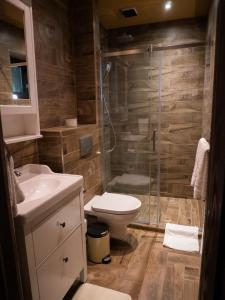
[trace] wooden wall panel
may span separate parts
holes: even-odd
[[[37,141],[33,140],[31,141],[29,141],[11,144],[7,145],[7,147],[9,150],[14,159],[14,164],[15,168],[21,167],[22,166],[26,164],[34,164],[39,162],[38,154],[38,150]]]
[[[76,110],[77,104],[75,77],[75,71],[73,63],[72,33],[70,21],[69,8],[69,1],[53,0],[49,1],[33,0],[32,3],[33,14],[34,32],[35,50],[37,74],[37,82],[41,128],[64,125],[65,118],[74,118],[77,114]],[[9,146],[14,158],[16,167],[20,166],[26,163],[38,163],[38,152],[37,143],[36,141],[18,143],[14,145]]]
[[[214,78],[215,51],[216,35],[216,13],[215,9],[211,9],[211,11],[209,17],[207,35],[206,59],[205,66],[205,77],[204,92],[203,107],[202,130],[202,134],[209,142],[210,140],[210,136],[212,112],[213,90]]]
[[[35,49],[37,72],[38,95],[39,99],[40,121],[41,128],[64,125],[64,120],[67,118],[74,118],[76,115],[76,110],[77,100],[76,96],[75,73],[73,62],[72,33],[70,22],[69,13],[70,6],[69,6],[68,2],[56,0],[48,1],[34,0],[32,2],[34,25],[34,31]]]
[[[42,129],[43,139],[39,140],[39,149],[40,163],[48,165],[53,171],[70,174],[78,174],[84,176],[84,187],[85,191],[84,196],[86,202],[97,193],[100,193],[102,188],[101,159],[99,152],[100,148],[99,144],[100,134],[100,129],[95,125],[82,125],[75,128],[61,127],[57,127],[45,129]],[[91,153],[84,157],[80,158],[80,149],[79,138],[87,134],[91,134],[93,141],[93,148]]]
[[[97,66],[96,61],[96,55],[98,44],[95,39],[98,39],[98,26],[95,12],[94,1],[90,0],[80,1],[76,0],[71,2],[72,11],[72,15],[71,19],[73,31],[74,41],[75,64],[76,74],[77,96],[77,100],[78,122],[81,124],[86,124],[97,123],[96,109],[98,100],[98,89],[95,87],[98,86],[98,74],[96,71]]]

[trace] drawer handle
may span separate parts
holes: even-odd
[[[66,224],[64,221],[63,223],[59,223],[59,224],[63,229],[66,225]]]
[[[69,260],[69,258],[68,257],[64,257],[63,260],[63,262],[67,263]]]

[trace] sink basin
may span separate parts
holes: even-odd
[[[16,219],[20,223],[33,223],[37,219],[52,210],[53,207],[59,206],[62,201],[67,201],[68,197],[74,197],[82,191],[83,183],[83,177],[79,175],[74,175],[54,173],[48,166],[42,165],[29,164],[17,169],[22,175],[18,177],[18,182],[21,189],[25,197],[24,201],[17,204],[17,214]]]
[[[44,175],[38,178],[33,178],[29,180],[25,181],[20,184],[21,189],[23,192],[25,196],[25,200],[23,201],[32,201],[40,199],[53,193],[60,186],[60,182],[61,181],[56,178],[47,178]]]

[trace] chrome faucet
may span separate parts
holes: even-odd
[[[22,172],[18,170],[14,170],[14,174],[18,177],[20,177],[22,174]]]

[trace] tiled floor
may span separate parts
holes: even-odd
[[[113,241],[111,248],[112,261],[110,265],[96,264],[89,263],[88,268],[88,282],[120,291],[131,295],[133,300],[197,300],[198,296],[200,257],[198,254],[190,254],[165,248],[162,244],[163,238],[163,234],[158,232],[140,230],[136,229],[129,229],[130,241],[131,246],[122,242],[117,241]]]
[[[192,199],[178,198],[160,197],[159,206],[159,223],[160,227],[164,227],[167,222],[179,224],[184,225],[188,225],[202,227],[203,224],[202,201]],[[135,223],[136,222],[147,224],[149,223],[153,225],[157,223],[158,203],[158,198],[154,196],[134,195],[136,197],[140,199],[142,203],[142,207],[140,212],[136,219]]]

